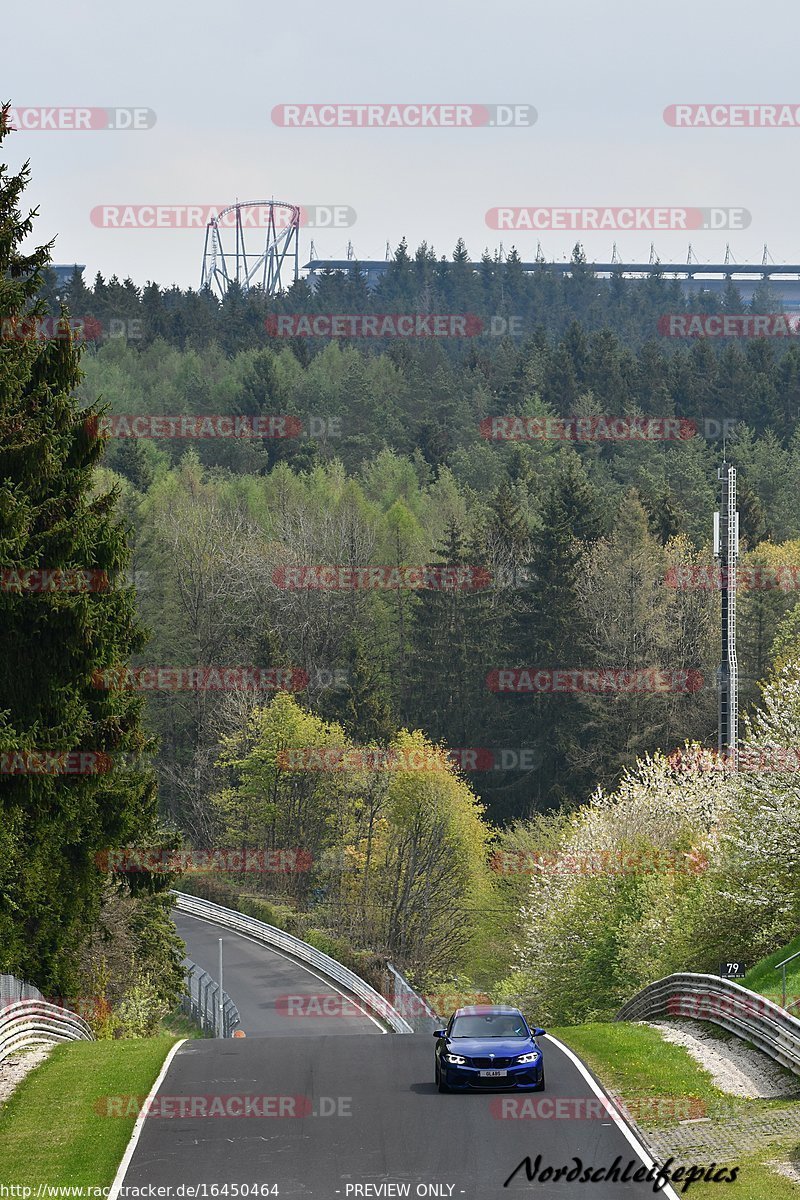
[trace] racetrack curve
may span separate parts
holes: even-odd
[[[218,942],[223,937],[223,987],[239,1009],[241,1030],[249,1037],[319,1034],[382,1033],[384,1028],[368,1015],[355,1015],[356,1001],[351,998],[345,1000],[333,985],[321,979],[314,971],[244,935],[235,933],[216,924],[175,910],[172,914],[179,934],[186,944],[188,957],[215,979],[218,978]],[[316,1009],[326,1008],[337,1015],[327,1016],[291,1017],[287,998],[305,995],[317,1002]]]
[[[434,1042],[430,1035],[383,1035],[364,1017],[368,1030],[354,1028],[346,1018],[288,1020],[275,1012],[274,999],[288,991],[315,992],[323,986],[298,965],[254,943],[234,944],[238,936],[225,932],[225,987],[253,1029],[244,1040],[188,1040],[178,1049],[157,1091],[154,1111],[144,1120],[123,1181],[127,1189],[169,1184],[172,1198],[181,1184],[201,1188],[192,1195],[210,1198],[212,1187],[277,1185],[277,1192],[253,1194],[344,1200],[381,1196],[432,1196],[484,1200],[522,1192],[547,1198],[596,1197],[601,1200],[653,1195],[653,1182],[529,1182],[523,1167],[505,1188],[504,1183],[525,1158],[541,1156],[540,1173],[548,1167],[610,1168],[618,1157],[621,1172],[632,1162],[628,1175],[652,1162],[627,1128],[605,1112],[589,1076],[558,1042],[542,1038],[548,1086],[544,1094],[439,1094],[433,1082]],[[219,927],[180,914],[177,921],[191,958],[213,973]],[[670,1187],[658,1194],[675,1197]]]

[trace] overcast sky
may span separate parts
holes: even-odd
[[[486,225],[487,210],[500,206],[658,206],[742,208],[753,218],[743,231],[692,230],[691,243],[700,261],[721,261],[727,240],[737,261],[759,261],[765,241],[776,261],[799,261],[797,222],[800,128],[675,128],[666,123],[663,110],[672,103],[782,103],[800,109],[797,51],[800,16],[795,2],[776,0],[761,19],[753,3],[680,0],[664,6],[637,1],[542,3],[537,0],[405,0],[398,5],[372,0],[308,0],[295,6],[252,0],[144,0],[122,5],[47,0],[33,9],[14,4],[4,15],[2,97],[21,107],[136,107],[156,112],[154,127],[140,130],[23,131],[6,138],[4,159],[13,169],[30,157],[34,174],[28,200],[41,208],[36,240],[57,236],[54,261],[87,263],[87,273],[198,286],[204,238],[202,229],[115,229],[94,226],[90,212],[102,205],[207,205],[272,196],[303,205],[347,205],[357,216],[351,228],[301,232],[300,263],[307,261],[313,236],[318,257],[343,257],[350,239],[359,258],[380,258],[405,235],[412,250],[423,239],[448,256],[462,235],[472,256],[514,243],[523,258],[534,258],[538,239],[547,259],[561,259],[581,239],[590,259],[608,260],[614,241],[622,258],[647,260],[652,240],[662,260],[685,261],[690,236],[683,231],[501,232]],[[272,122],[276,104],[349,103],[529,104],[537,110],[535,125],[507,128],[287,128]]]

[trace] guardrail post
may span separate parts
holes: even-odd
[[[221,936],[219,939],[219,976],[218,980],[219,992],[219,1008],[218,1012],[219,1018],[219,1032],[217,1036],[224,1037],[224,1024],[223,1001],[224,994],[223,987],[223,940]]]
[[[779,963],[775,965],[775,969],[781,969],[782,975],[782,1007],[786,1009],[787,992],[786,991],[786,965],[800,957],[800,951],[791,955]]]
[[[188,1016],[192,1017],[193,1002],[192,991],[192,983],[194,971],[194,964],[187,965],[185,976],[185,991],[181,1005],[183,1012],[187,1011],[186,1002],[188,998]]]
[[[208,1015],[208,1001],[209,985],[204,979],[203,983],[202,1010],[201,1027],[205,1030],[207,1029],[209,1024]]]

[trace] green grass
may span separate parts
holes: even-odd
[[[730,1098],[712,1084],[711,1078],[682,1047],[666,1042],[656,1030],[642,1025],[620,1022],[608,1024],[592,1024],[547,1030],[578,1053],[607,1087],[619,1094],[630,1105],[632,1115],[637,1119],[637,1110],[654,1113],[656,1118],[648,1123],[667,1125],[677,1123],[669,1102],[685,1100],[686,1104],[675,1104],[674,1111],[680,1114],[703,1106],[706,1111],[729,1106]],[[665,1099],[662,1119],[658,1120],[658,1106]]]
[[[780,1152],[773,1146],[771,1150],[766,1150],[757,1156],[743,1161],[738,1177],[729,1192],[718,1184],[701,1182],[691,1186],[686,1194],[690,1200],[720,1200],[720,1195],[730,1195],[732,1200],[797,1200],[800,1195],[800,1185],[792,1182],[765,1165],[767,1161],[788,1157],[796,1158],[800,1150],[800,1146]],[[675,1190],[681,1196],[681,1184],[675,1184]]]
[[[197,1039],[210,1037],[211,1035],[203,1030],[183,1012],[178,1009],[163,1018],[160,1025],[159,1036],[167,1037]]]
[[[175,1037],[149,1039],[67,1043],[55,1047],[47,1059],[24,1078],[4,1107],[0,1107],[0,1184],[110,1186],[131,1135],[136,1116],[106,1116],[97,1111],[105,1096],[147,1096]]]
[[[774,968],[776,964],[796,953],[800,953],[800,935],[790,943],[770,956],[762,960],[752,968],[741,982],[747,988],[781,1002],[781,971]],[[787,965],[787,1003],[800,996],[800,958]]]
[[[642,1025],[621,1022],[610,1024],[592,1024],[547,1030],[576,1052],[590,1067],[607,1088],[620,1095],[645,1133],[648,1128],[678,1124],[682,1111],[701,1105],[715,1122],[735,1121],[737,1117],[767,1110],[798,1109],[798,1102],[782,1100],[748,1100],[729,1096],[715,1087],[709,1074],[681,1047],[665,1041],[656,1030]],[[740,1161],[741,1170],[730,1194],[735,1200],[799,1200],[800,1187],[767,1167],[766,1161],[800,1157],[800,1149],[791,1138],[771,1143],[758,1154]],[[721,1200],[720,1183],[693,1183],[686,1194],[693,1200]],[[668,1101],[659,1118],[659,1099]],[[674,1188],[680,1196],[682,1186],[679,1182]]]

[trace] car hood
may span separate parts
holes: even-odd
[[[523,1037],[497,1038],[457,1038],[447,1039],[448,1048],[451,1052],[469,1057],[513,1057],[532,1052],[539,1048],[533,1038]]]

